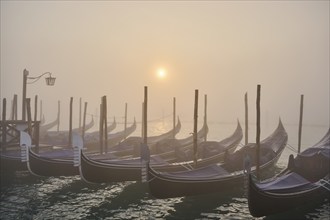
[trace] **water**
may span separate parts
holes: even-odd
[[[242,190],[217,194],[166,199],[154,199],[147,191],[146,185],[138,182],[129,182],[102,184],[88,184],[80,180],[80,176],[68,177],[35,177],[26,172],[16,172],[13,177],[2,179],[0,207],[0,219],[255,219],[249,213],[247,201]],[[298,210],[280,215],[257,219],[330,219],[330,209],[329,200],[307,210]],[[302,143],[302,149],[317,142],[327,132],[327,127],[304,127],[303,131],[304,137]],[[220,140],[228,136],[234,131],[236,124],[219,125],[218,123],[209,123],[210,131],[208,138],[212,140]],[[171,123],[155,122],[148,128],[153,131],[150,135],[164,132],[171,127]],[[289,154],[294,153],[291,149],[285,149],[279,161],[275,172],[278,172],[286,166]],[[289,144],[296,147],[297,127],[284,125],[289,133]],[[193,125],[182,121],[183,127],[177,138],[185,137],[191,132]],[[277,126],[276,124],[262,130],[261,138],[265,137],[273,131]],[[136,135],[140,135],[140,131],[136,131]],[[253,134],[250,133],[252,141]],[[251,126],[251,133],[254,128]]]

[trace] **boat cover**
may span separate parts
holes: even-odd
[[[173,178],[178,178],[197,179],[210,178],[218,176],[222,176],[229,175],[229,174],[225,169],[220,166],[216,164],[214,164],[209,166],[198,169],[191,170],[191,171],[172,172],[170,173],[166,172],[162,172],[162,175],[165,176]]]
[[[284,190],[285,188],[285,191],[292,190],[292,191],[304,188],[311,184],[311,182],[307,180],[298,174],[293,172],[279,177],[272,181],[264,183],[257,183],[256,185],[261,189],[267,191],[273,191]]]

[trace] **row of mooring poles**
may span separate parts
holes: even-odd
[[[35,98],[34,109],[34,116],[33,121],[32,118],[31,103],[31,99],[26,97],[24,107],[26,108],[25,111],[27,118],[27,131],[32,138],[32,142],[36,147],[36,151],[40,150],[39,149],[39,132],[40,121],[37,121],[38,98],[38,97],[36,94]],[[3,148],[5,151],[7,140],[7,133],[11,133],[11,135],[16,135],[16,132],[12,129],[11,128],[8,132],[7,129],[7,114],[6,116],[7,108],[7,103],[6,98],[3,99],[2,120],[2,130],[3,128],[2,137]],[[17,121],[17,96],[15,93],[12,101],[11,104],[11,113],[10,117],[12,121]],[[35,123],[32,127],[32,121]]]
[[[13,120],[17,120],[18,116],[17,118],[17,103],[18,97],[17,99],[17,94],[14,94],[14,95],[11,106],[11,119]],[[37,117],[38,101],[38,95],[35,95],[34,110],[34,121],[37,121]],[[40,122],[42,118],[41,114],[42,110],[42,101],[40,101]],[[26,102],[25,100],[25,105],[24,105],[26,109]]]
[[[18,103],[18,98],[17,94],[14,94],[13,98],[11,102],[11,114],[10,116],[11,120],[18,120],[18,107],[17,109]],[[38,95],[35,95],[34,110],[34,121],[37,121],[38,103]],[[42,100],[40,100],[40,113],[39,120],[42,121]],[[25,111],[26,113],[27,109],[26,101],[24,103]]]

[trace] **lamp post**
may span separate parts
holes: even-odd
[[[22,106],[22,120],[25,121],[26,119],[26,92],[27,84],[32,84],[39,80],[41,77],[47,74],[49,75],[49,76],[45,78],[47,86],[53,86],[55,83],[56,78],[51,76],[51,74],[50,72],[46,72],[36,77],[29,77],[29,71],[25,69],[23,71],[23,89]],[[27,81],[30,80],[30,82]]]

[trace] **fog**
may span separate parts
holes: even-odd
[[[70,97],[74,98],[74,118],[78,119],[79,98],[88,103],[88,114],[97,115],[102,96],[107,95],[109,117],[116,117],[119,122],[124,114],[125,102],[128,106],[128,121],[141,120],[144,85],[148,87],[148,116],[149,120],[165,117],[172,114],[174,96],[176,100],[176,112],[183,121],[193,121],[194,95],[195,88],[199,90],[199,120],[203,114],[204,95],[207,94],[208,104],[208,118],[209,122],[236,123],[237,118],[244,123],[244,94],[248,92],[250,122],[254,124],[257,85],[261,84],[261,123],[276,123],[280,116],[284,124],[297,124],[299,120],[300,95],[304,95],[304,125],[329,127],[329,1],[157,1],[27,1],[1,1],[1,99],[7,98],[7,117],[9,117],[11,99],[17,93],[19,116],[21,109],[23,70],[26,68],[33,77],[48,71],[57,79],[53,87],[46,86],[43,78],[27,87],[27,96],[33,100],[36,93],[43,104],[43,112],[48,123],[56,118],[58,100],[61,100],[61,113],[68,115]],[[156,73],[159,68],[164,68],[167,75],[163,78],[159,78]]]

